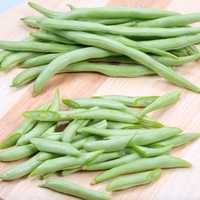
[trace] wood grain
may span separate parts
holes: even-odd
[[[1,96],[0,111],[0,138],[4,137],[11,131],[15,129],[22,119],[20,114],[26,110],[34,107],[51,98],[53,90],[58,86],[63,97],[73,98],[104,94],[143,95],[160,95],[177,88],[159,77],[146,77],[130,79],[126,78],[109,78],[101,75],[88,73],[59,75],[53,78],[40,96],[36,97],[32,97],[32,85],[18,90],[9,87],[11,80],[19,71],[18,69],[6,74],[0,74],[0,92]],[[178,149],[174,154],[180,156],[193,164],[192,169],[165,170],[161,179],[154,183],[148,186],[140,187],[113,194],[113,200],[175,200],[179,199],[184,200],[200,200],[199,184],[200,176],[200,140],[183,148]],[[177,126],[187,131],[199,131],[200,127],[200,95],[189,92],[190,91],[182,90],[182,95],[181,100],[175,105],[169,108],[153,114],[154,117],[159,119],[164,123],[170,126]],[[28,179],[23,179],[19,181],[9,182],[0,182],[0,198],[7,200],[12,200],[16,199],[21,200],[67,200],[71,200],[75,198],[53,192],[37,187],[40,181]],[[110,5],[126,5],[134,7],[148,7],[163,8],[186,13],[191,12],[200,11],[200,2],[197,0],[184,1],[180,0],[104,0],[69,0],[67,2],[78,7],[86,7]],[[21,4],[5,12],[0,14],[0,39],[11,39],[16,40],[25,37],[28,30],[22,24],[19,19],[24,16],[37,14],[25,4]],[[199,63],[195,62],[186,65],[177,70],[193,82],[200,85],[200,74]],[[97,173],[78,173],[67,177],[83,186],[99,190],[104,190],[104,183],[91,187],[88,183]],[[57,1],[53,0],[38,0],[37,2],[54,9],[63,10],[67,10],[66,1],[64,0]],[[9,164],[0,163],[0,169],[2,170],[15,165],[15,163]]]

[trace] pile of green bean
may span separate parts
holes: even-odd
[[[190,163],[180,158],[170,155],[170,152],[175,148],[188,143],[200,137],[200,133],[184,133],[181,129],[174,127],[168,127],[149,116],[148,113],[161,109],[176,103],[180,96],[180,92],[176,91],[170,92],[162,96],[143,96],[133,97],[116,95],[96,96],[91,98],[73,99],[63,99],[63,104],[69,108],[66,110],[61,109],[61,105],[59,92],[56,91],[52,101],[41,106],[35,109],[24,113],[24,119],[19,127],[0,143],[0,161],[5,162],[9,162],[24,159],[21,163],[0,173],[0,181],[9,181],[19,179],[26,176],[44,178],[45,182],[40,186],[59,192],[79,197],[83,199],[100,200],[106,200],[110,199],[109,195],[105,193],[84,188],[68,181],[50,177],[53,175],[59,174],[65,176],[81,171],[102,171],[90,184],[96,184],[107,180],[114,179],[107,186],[107,191],[115,191],[122,190],[154,182],[161,176],[161,169],[176,168],[186,168],[191,166]]]
[[[0,41],[0,68],[3,72],[9,70],[17,66],[25,69],[16,76],[12,82],[12,86],[17,87],[21,87],[35,80],[34,85],[34,93],[39,94],[44,86],[52,76],[58,73],[75,72],[96,72],[113,77],[137,77],[151,75],[159,75],[177,86],[182,87],[195,92],[200,92],[200,88],[186,79],[175,71],[174,67],[196,60],[200,58],[200,54],[195,45],[200,44],[200,28],[188,26],[191,24],[200,21],[200,13],[182,14],[165,10],[145,8],[108,8],[104,7],[96,8],[77,8],[71,7],[71,11],[67,12],[61,12],[49,10],[35,3],[29,2],[30,6],[41,14],[41,16],[31,16],[25,17],[21,20],[28,26],[35,29],[24,41]]]

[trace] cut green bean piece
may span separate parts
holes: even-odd
[[[141,157],[136,153],[131,153],[133,154],[126,155],[121,157],[117,159],[112,160],[99,163],[88,163],[88,164],[83,166],[83,170],[92,171],[104,170],[111,169],[115,167],[117,167],[124,164],[129,163]]]
[[[50,159],[56,156],[48,153],[40,152],[39,153],[35,155],[35,156],[28,160],[12,168],[0,173],[0,179],[3,180],[8,180],[6,181],[15,180],[21,178],[29,174],[37,167],[46,160]]]
[[[135,145],[134,147],[133,145],[134,150],[140,154],[142,158],[143,157],[153,157],[158,156],[164,154],[168,154],[171,150],[172,148],[173,147],[168,145],[168,146],[154,148],[142,146]]]
[[[157,169],[153,170],[145,172],[137,173],[133,175],[123,176],[115,179],[110,183],[108,184],[106,189],[109,191],[117,191],[126,189],[141,185],[143,185],[151,183],[155,181],[159,178],[160,178],[161,174],[161,170],[160,169]]]
[[[69,111],[62,111],[58,112],[46,111],[29,111],[24,113],[24,116],[28,118],[34,119],[40,121],[59,121],[77,119],[86,119],[90,120],[94,119],[103,120],[117,121],[121,122],[134,123],[138,122],[138,119],[134,116],[130,114],[116,110],[106,109],[87,110],[85,109],[75,109],[77,110]]]
[[[200,134],[198,133],[187,133],[185,134],[181,134],[177,136],[173,137],[163,141],[161,141],[152,145],[153,146],[157,147],[158,146],[167,146],[169,145],[173,147],[173,148],[176,147],[187,144],[188,143],[199,138],[200,136]]]
[[[141,117],[145,116],[148,113],[156,110],[159,109],[163,108],[172,104],[176,103],[180,97],[181,93],[178,91],[172,91],[174,92],[170,92],[162,96],[161,96],[151,104],[147,106],[147,107],[143,109],[139,115]]]
[[[39,52],[48,53],[65,52],[74,50],[79,48],[79,47],[72,45],[63,44],[55,43],[50,43],[31,41],[0,41],[0,48],[7,50],[16,51],[22,51]]]
[[[111,199],[106,193],[93,190],[85,188],[82,187],[76,184],[65,180],[57,179],[50,179],[52,180],[48,180],[43,184],[40,186],[42,187],[50,189],[54,191],[66,194],[73,196],[78,197],[82,199],[89,200],[111,200]]]
[[[92,151],[103,150],[105,152],[113,152],[117,151],[122,150],[127,146],[130,141],[131,141],[132,137],[130,137],[126,136],[128,137],[113,138],[109,140],[103,140],[93,141],[89,142],[84,145],[84,149],[86,149],[88,151]]]
[[[38,138],[35,138],[31,139],[31,142],[39,151],[44,152],[52,153],[60,155],[67,155],[76,156],[80,156],[81,154],[76,148],[69,143],[66,143],[55,141],[50,140],[46,139]]]
[[[93,98],[99,98],[108,99],[121,102],[122,103],[128,106],[135,107],[145,107],[152,103],[153,102],[160,97],[158,96],[146,96],[134,97],[118,95],[108,95],[104,96],[96,96]]]
[[[75,157],[65,156],[53,159],[48,160],[44,162],[34,170],[31,174],[31,176],[42,176],[46,174],[52,173],[79,166],[84,164],[92,160],[102,152],[98,151],[94,152],[88,153],[83,153],[79,158]]]
[[[133,173],[141,172],[154,169],[161,168],[165,169],[170,168],[184,168],[191,167],[191,164],[188,162],[182,159],[174,157],[167,155],[162,155],[164,156],[160,156],[151,158],[144,158],[138,159],[129,163],[122,165],[118,167],[113,168],[104,172],[96,177],[94,181],[92,182],[93,184],[102,182],[109,179],[117,177],[121,175],[123,175]]]
[[[72,120],[74,121],[70,122],[63,132],[63,136],[62,141],[65,142],[71,142],[75,136],[77,132],[78,129],[87,125],[89,121],[90,120]]]
[[[108,99],[103,99],[89,98],[87,99],[77,99],[73,100],[69,99],[63,99],[63,103],[68,106],[70,107],[77,108],[89,108],[97,106],[98,107],[108,108],[108,109],[125,110],[127,108],[123,103],[116,101]]]
[[[187,14],[174,16],[170,16],[158,19],[151,20],[137,23],[136,26],[139,27],[174,27],[185,26],[192,23],[200,21],[200,13],[190,13],[192,14]]]
[[[1,151],[0,152],[0,161],[14,161],[22,159],[30,156],[37,152],[37,149],[31,144],[27,145],[16,147],[18,146],[12,147],[11,148]]]

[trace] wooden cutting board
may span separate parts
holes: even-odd
[[[88,97],[92,95],[110,94],[137,95],[161,95],[176,88],[161,78],[157,77],[127,78],[109,78],[102,75],[87,73],[58,75],[51,80],[41,95],[36,97],[32,97],[32,85],[30,85],[18,90],[9,87],[13,78],[20,70],[16,69],[7,74],[0,73],[0,94],[1,98],[0,109],[0,139],[4,137],[17,127],[21,120],[21,113],[26,110],[34,107],[49,100],[52,96],[53,90],[58,86],[63,97],[73,98],[82,97]],[[131,189],[113,194],[112,199],[115,200],[170,200],[200,200],[199,182],[200,178],[200,140],[183,148],[178,149],[174,154],[180,156],[193,164],[192,168],[188,169],[181,169],[167,170],[163,172],[162,178],[155,183],[147,186]],[[133,7],[145,7],[164,8],[184,13],[200,11],[200,2],[197,0],[184,1],[180,0],[87,0],[45,0],[38,0],[37,2],[50,8],[61,10],[68,10],[66,3],[81,7],[87,7],[111,5],[121,5]],[[182,90],[182,95],[181,100],[175,105],[167,109],[154,113],[154,117],[160,120],[170,126],[176,126],[182,128],[186,131],[199,131],[200,127],[200,95],[189,92],[190,91]],[[53,192],[37,187],[40,181],[25,178],[19,181],[7,182],[0,182],[0,199],[8,200],[12,200],[16,199],[21,200],[70,200],[75,198]],[[20,18],[29,15],[37,14],[24,3],[8,10],[0,14],[0,40],[17,40],[23,38],[27,33],[28,29],[20,22]],[[179,72],[195,83],[200,85],[200,67],[198,62],[194,62],[186,65],[178,69]],[[95,177],[96,173],[79,173],[67,177],[80,185],[99,190],[104,190],[105,185],[101,184],[91,187],[89,184],[90,180]],[[17,164],[6,164],[0,163],[0,171]]]

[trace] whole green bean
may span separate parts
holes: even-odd
[[[121,28],[118,26],[110,26],[104,25],[99,23],[82,21],[70,20],[65,20],[53,19],[43,18],[39,23],[41,27],[54,29],[58,30],[79,31],[92,32],[103,33],[107,33],[117,35],[141,37],[159,37],[161,38],[174,37],[186,35],[190,35],[200,33],[200,28],[196,27],[189,27],[167,28],[157,28],[135,27],[130,27],[122,26]]]
[[[155,157],[151,158],[144,158],[138,159],[129,163],[111,169],[106,171],[101,174],[96,176],[95,180],[92,182],[93,184],[102,182],[109,179],[114,178],[118,176],[127,174],[141,172],[149,170],[151,170],[159,168],[180,168],[191,167],[191,164],[188,162],[182,159],[174,157],[168,155],[164,155],[162,156]]]
[[[178,91],[172,91],[174,92],[170,92],[162,96],[161,96],[157,99],[151,104],[150,104],[141,111],[139,115],[141,117],[145,116],[146,114],[156,110],[159,109],[163,108],[172,104],[176,103],[180,97],[181,93]]]
[[[115,167],[117,167],[124,164],[129,163],[141,157],[136,153],[131,153],[133,154],[129,154],[113,160],[103,162],[99,163],[88,163],[88,164],[83,166],[83,170],[91,171],[95,171],[111,169]]]
[[[16,53],[12,53],[9,55],[2,61],[1,66],[1,70],[9,70],[24,62],[25,60],[36,57],[37,56],[41,54],[29,52],[18,52]]]
[[[37,167],[46,160],[50,159],[56,156],[48,153],[40,152],[39,153],[35,155],[35,156],[28,160],[12,168],[0,173],[0,179],[2,180],[6,180],[8,181],[18,179],[23,177],[29,174]]]
[[[48,64],[53,60],[59,56],[64,54],[62,53],[54,53],[56,54],[50,53],[52,54],[46,54],[39,56],[37,56],[37,57],[26,60],[21,66],[22,67],[27,68],[32,67],[36,67],[42,65]]]
[[[28,2],[28,5],[35,10],[47,17],[54,18],[61,18],[65,17],[66,14],[63,12],[63,13],[61,12],[49,10],[50,9],[45,8],[38,4],[33,2]]]
[[[98,48],[90,47],[85,47],[87,48],[78,49],[71,52],[69,52],[56,58],[49,64],[47,68],[45,68],[36,80],[36,81],[34,85],[34,90],[35,94],[38,94],[41,90],[43,86],[52,76],[58,72],[63,70],[64,69],[69,65],[77,62],[86,60],[92,58],[99,58],[103,57],[110,56],[112,53],[102,50]]]
[[[49,53],[54,52],[52,53],[61,52],[65,52],[74,50],[79,48],[79,47],[72,45],[63,44],[55,43],[50,43],[31,41],[0,41],[0,48],[7,50],[16,51],[23,51],[38,52]]]
[[[106,189],[109,191],[117,191],[126,189],[131,188],[136,186],[148,184],[155,181],[159,178],[160,178],[161,174],[161,170],[160,169],[156,169],[154,170],[153,170],[145,172],[137,173],[133,175],[125,176],[120,177],[115,179],[110,183],[107,185]]]
[[[63,103],[68,106],[70,107],[79,108],[88,108],[95,107],[95,106],[104,108],[120,110],[125,110],[127,107],[122,103],[118,101],[107,99],[88,98],[87,98],[84,98],[80,99],[73,99],[75,100],[67,99],[63,99]]]
[[[138,27],[174,27],[185,26],[192,23],[200,21],[200,13],[190,13],[192,14],[187,14],[174,16],[170,16],[157,19],[144,21],[145,22],[140,22],[135,25]]]
[[[177,37],[164,39],[151,40],[145,41],[141,41],[140,44],[147,46],[156,48],[164,50],[168,50],[179,49],[189,46],[193,45],[198,44],[200,43],[200,34],[193,34],[195,35],[190,35]]]
[[[66,40],[66,39],[51,33],[46,31],[38,31],[36,32],[31,32],[30,35],[34,38],[38,40],[44,41],[55,42],[66,44],[72,44],[74,43],[68,40]]]
[[[134,145],[133,147],[135,151],[139,153],[141,156],[142,157],[153,157],[158,156],[160,155],[169,153],[172,148],[173,147],[168,145],[168,146],[154,148],[142,146]]]
[[[41,17],[39,16],[29,16],[21,18],[22,22],[26,25],[32,28],[40,28],[38,22],[40,19],[41,21]]]
[[[74,147],[69,143],[65,143],[56,141],[49,140],[45,138],[34,138],[30,140],[32,141],[31,142],[39,151],[44,152],[52,153],[60,155],[67,155],[76,156],[80,156],[80,152]]]
[[[158,146],[167,146],[169,145],[173,147],[173,148],[176,147],[187,144],[187,143],[197,139],[200,137],[200,134],[198,133],[189,133],[185,134],[181,134],[177,136],[175,136],[166,140],[162,141],[159,142],[154,144],[153,146],[157,147]]]
[[[128,47],[117,41],[109,38],[109,39],[105,37],[93,34],[80,32],[75,32],[67,31],[69,32],[62,32],[62,36],[64,34],[67,38],[82,44],[95,46],[98,47],[109,50],[113,51],[113,52],[122,54],[127,56],[150,69],[166,79],[170,82],[181,87],[191,90],[195,92],[199,92],[200,88],[184,78],[173,70],[158,62],[146,54],[138,50]]]
[[[93,190],[85,188],[82,187],[76,184],[65,180],[57,179],[50,179],[52,180],[48,180],[43,184],[40,186],[42,187],[50,189],[54,191],[66,194],[73,196],[78,197],[82,199],[89,200],[109,200],[111,199],[106,193]]]
[[[131,115],[131,114],[116,110],[106,109],[87,110],[85,109],[75,109],[77,110],[67,111],[54,112],[52,111],[29,111],[24,113],[24,116],[28,118],[34,119],[40,121],[59,121],[77,119],[93,119],[104,120],[117,121],[121,122],[134,123],[138,122],[138,119],[136,117],[136,116]]]
[[[27,145],[16,147],[18,146],[12,147],[11,148],[1,151],[0,152],[0,161],[13,161],[22,159],[30,156],[37,152],[37,149],[31,144]]]
[[[127,8],[121,7],[123,8],[113,7],[99,7],[97,8],[77,8],[68,13],[67,14],[64,19],[82,19],[86,18],[99,19],[111,19],[120,18],[118,17],[123,18],[144,19],[152,19],[169,16],[173,15],[177,15],[177,13],[170,11],[162,10],[158,9],[142,8],[131,8],[125,7]]]
[[[47,160],[38,166],[31,174],[31,176],[42,176],[47,174],[56,172],[71,168],[72,167],[82,165],[92,160],[102,152],[97,152],[85,153],[78,158],[76,157],[65,156],[57,158]]]
[[[71,142],[76,134],[78,129],[81,127],[83,127],[87,125],[89,121],[90,120],[73,120],[72,122],[68,124],[68,125],[63,132],[63,134],[62,141],[65,142]]]
[[[134,97],[118,95],[107,95],[103,96],[96,96],[93,98],[99,98],[108,99],[121,102],[122,103],[128,106],[135,107],[145,107],[152,103],[153,102],[158,98],[160,97],[158,96],[142,96]]]

